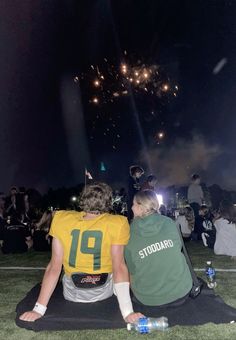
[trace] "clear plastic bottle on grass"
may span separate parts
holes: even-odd
[[[144,318],[140,318],[137,322],[133,323],[128,323],[127,326],[127,330],[132,331],[130,330],[134,330],[141,334],[144,334],[151,333],[154,331],[164,331],[168,329],[168,319],[165,317],[156,318],[152,318],[142,317]]]
[[[212,263],[211,261],[207,261],[206,269],[205,273],[206,271],[206,275],[207,283],[208,287],[212,289],[216,287],[217,283],[216,285],[216,276],[214,266],[213,268]]]

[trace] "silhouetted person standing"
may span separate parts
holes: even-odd
[[[191,178],[191,183],[188,188],[188,196],[187,194],[188,201],[191,207],[193,208],[195,217],[197,217],[199,214],[199,209],[200,207],[203,203],[204,198],[204,194],[202,188],[200,184],[201,179],[199,175],[197,174],[193,174]]]
[[[132,219],[133,215],[131,208],[132,207],[133,199],[134,195],[139,191],[141,190],[140,179],[141,177],[144,173],[144,171],[142,167],[138,165],[131,165],[129,169],[130,174],[128,184],[128,199],[127,203],[128,213],[128,217],[129,221]]]

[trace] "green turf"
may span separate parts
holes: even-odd
[[[213,340],[236,339],[236,324],[231,325],[227,324],[215,325],[209,323],[203,326],[185,327],[176,326],[163,333],[158,332],[145,336],[134,333],[128,333],[126,329],[116,330],[96,330],[76,331],[44,332],[36,333],[19,328],[15,324],[14,320],[15,316],[15,306],[35,284],[41,280],[44,271],[36,270],[37,271],[0,270],[1,279],[0,282],[0,340],[7,339],[25,340],[32,339],[47,340],[65,339],[69,340],[82,339],[91,339],[95,340],[110,339],[137,339],[137,337],[145,339],[173,340],[171,339],[192,340],[205,339]],[[225,256],[215,256],[212,251],[197,244],[191,243],[188,247],[194,267],[203,268],[207,260],[212,260],[215,267],[220,268],[236,268],[236,262]],[[35,266],[40,267],[46,265],[49,258],[49,254],[41,253],[36,253],[32,251],[30,253],[19,255],[0,255],[0,267],[5,266]],[[217,293],[221,295],[226,302],[236,308],[236,273],[217,273]],[[199,273],[200,276],[204,276],[204,273]]]
[[[212,261],[215,268],[232,269],[236,269],[236,261],[231,259],[229,256],[215,255],[213,251],[213,250],[203,246],[202,245],[201,243],[200,243],[191,242],[187,243],[187,248],[192,262],[194,267],[197,268],[204,268],[206,264],[206,261]]]
[[[11,254],[3,255],[0,251],[0,267],[4,267],[3,266],[7,267],[12,266],[17,267],[19,266],[24,267],[22,266],[31,267],[45,267],[50,258],[50,253],[48,252],[36,252],[32,250],[31,249],[28,253],[18,254]]]

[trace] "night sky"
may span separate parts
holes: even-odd
[[[145,167],[146,175],[153,173],[157,175],[160,185],[183,185],[188,183],[189,176],[194,172],[200,173],[204,182],[210,185],[216,183],[227,189],[236,189],[235,169],[236,93],[235,79],[236,63],[236,2],[227,0],[148,0],[98,0],[84,1],[70,0],[32,1],[2,0],[0,4],[0,47],[0,99],[1,121],[0,146],[1,163],[0,172],[0,191],[7,191],[11,185],[31,187],[44,191],[50,187],[73,186],[83,181],[85,167],[98,179],[103,179],[117,186],[126,180],[129,165],[138,163]],[[100,172],[101,161],[105,164],[106,172]]]

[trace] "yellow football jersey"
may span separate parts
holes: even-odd
[[[99,216],[91,220],[86,220],[83,218],[85,214],[84,212],[69,211],[59,211],[55,213],[51,226],[49,234],[53,237],[59,239],[63,247],[64,252],[63,261],[64,270],[67,275],[77,272],[93,274],[96,273],[112,273],[111,245],[127,245],[130,235],[130,228],[126,217],[118,215],[113,215],[106,213]]]

